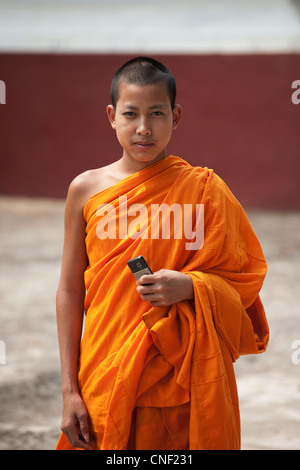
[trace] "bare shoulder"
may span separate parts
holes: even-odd
[[[108,188],[117,182],[121,178],[116,174],[117,162],[100,168],[88,170],[80,174],[73,179],[69,187],[68,198],[70,198],[75,202],[79,209],[83,209],[85,205],[89,198],[95,194]]]

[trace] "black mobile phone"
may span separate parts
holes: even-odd
[[[138,256],[128,261],[127,263],[132,272],[137,280],[142,276],[146,274],[153,274],[150,268],[147,263],[143,257],[144,256]]]

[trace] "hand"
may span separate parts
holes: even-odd
[[[149,275],[143,275],[141,278],[137,280],[137,291],[141,296],[142,300],[150,302],[151,306],[164,307],[185,300],[193,300],[194,296],[193,283],[191,277],[178,271],[163,269]]]
[[[89,424],[89,419],[86,407],[79,393],[72,393],[64,396],[63,419],[62,417],[61,430],[66,436],[73,448],[81,448],[87,450],[92,450],[96,448],[96,441],[91,432]]]

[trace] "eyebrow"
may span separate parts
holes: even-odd
[[[166,105],[163,103],[158,103],[148,108],[149,110],[154,109],[158,109],[165,108]],[[124,107],[125,108],[131,110],[136,110],[139,108],[134,106],[133,105],[127,104],[125,102]]]

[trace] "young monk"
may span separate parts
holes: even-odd
[[[166,154],[166,147],[181,118],[181,108],[176,102],[176,87],[174,78],[166,67],[153,59],[138,57],[123,65],[113,78],[111,89],[111,103],[107,108],[108,118],[123,150],[121,158],[109,166],[85,172],[73,180],[69,188],[65,212],[65,237],[61,274],[57,295],[57,318],[62,370],[63,407],[62,432],[56,449],[104,449],[108,450],[147,449],[181,450],[194,449],[240,449],[239,407],[233,364],[241,354],[262,353],[267,347],[269,331],[259,294],[266,272],[266,263],[259,243],[242,208],[225,184],[211,169],[191,166],[181,158]],[[137,282],[126,262],[141,254],[148,263],[154,274],[143,275]],[[86,328],[81,339],[84,311]]]

